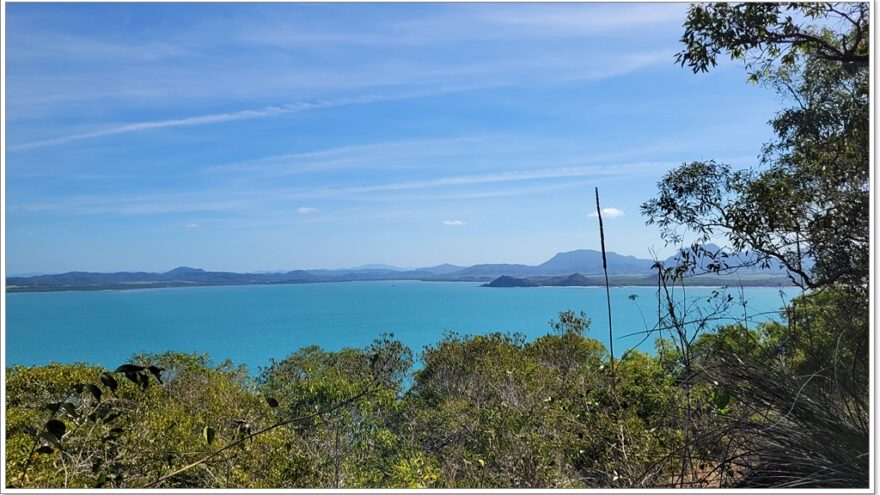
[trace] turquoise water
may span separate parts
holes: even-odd
[[[261,286],[237,286],[89,292],[7,293],[6,364],[42,365],[51,362],[69,363],[82,361],[115,368],[137,352],[208,352],[215,363],[227,358],[246,365],[253,371],[302,347],[315,344],[327,349],[365,346],[384,332],[389,332],[419,353],[425,345],[437,342],[447,330],[468,334],[518,330],[532,339],[550,332],[548,321],[567,309],[586,312],[593,322],[589,335],[607,344],[607,312],[604,287],[485,288],[476,283],[384,281]],[[656,323],[656,292],[655,288],[612,288],[612,316],[616,337],[642,331]],[[777,288],[745,288],[749,318],[759,319],[758,313],[779,310],[784,299]],[[615,338],[616,355],[635,345],[649,353],[653,348],[653,337],[639,345],[643,335]],[[714,290],[709,288],[688,288],[687,298],[705,298]],[[784,290],[786,300],[796,294],[793,289]],[[743,311],[740,307],[731,317],[740,317]],[[730,293],[739,299],[739,290]]]

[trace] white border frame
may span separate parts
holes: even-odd
[[[711,493],[875,493],[877,465],[875,454],[876,438],[876,398],[874,385],[877,374],[875,359],[877,351],[875,335],[876,302],[875,225],[877,221],[875,197],[876,160],[875,147],[875,62],[876,58],[875,41],[877,31],[875,21],[875,2],[871,0],[869,18],[871,28],[870,47],[870,141],[869,157],[870,163],[870,250],[869,265],[872,278],[869,284],[869,327],[870,364],[872,371],[870,378],[870,452],[869,489],[775,489],[771,490],[751,489],[572,489],[317,489],[84,489],[34,489],[6,488],[6,432],[3,426],[0,435],[0,493],[165,493],[179,491],[190,493],[435,493],[682,493],[690,492]],[[190,0],[186,1],[164,0],[122,0],[114,1],[94,0],[85,1],[71,0],[34,0],[15,2],[0,0],[0,38],[2,65],[0,72],[0,131],[0,199],[2,197],[0,229],[0,276],[4,279],[0,291],[0,367],[0,382],[3,386],[0,397],[0,425],[5,425],[6,413],[6,268],[6,71],[6,6],[10,3],[249,3],[235,0]],[[454,1],[429,2],[421,0],[407,2],[396,0],[346,0],[331,2],[316,0],[300,0],[293,2],[278,0],[261,0],[261,3],[471,3]],[[582,0],[557,0],[547,3],[694,3],[698,2],[620,0],[613,2]],[[490,0],[476,3],[541,3],[527,0]]]

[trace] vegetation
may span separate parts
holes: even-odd
[[[411,373],[412,353],[398,342],[384,337],[367,348],[328,352],[315,347],[303,348],[253,376],[227,362],[212,366],[206,356],[181,354],[141,355],[114,371],[80,364],[7,369],[7,478],[10,487],[54,487],[534,487],[755,486],[770,479],[789,449],[797,449],[806,485],[817,471],[812,463],[835,468],[846,477],[831,485],[825,477],[812,486],[865,486],[867,482],[867,385],[850,401],[840,404],[815,370],[834,360],[842,361],[859,378],[840,382],[853,384],[867,379],[866,370],[851,367],[865,352],[865,344],[849,338],[831,344],[846,295],[827,291],[820,300],[804,297],[798,325],[810,325],[811,340],[776,321],[749,329],[738,325],[699,335],[691,347],[690,376],[675,339],[660,339],[656,355],[627,351],[610,371],[610,355],[601,343],[588,337],[590,323],[583,314],[563,312],[549,334],[529,343],[520,335],[498,334],[464,337],[452,334],[422,352],[420,367]],[[740,360],[732,370],[717,364],[733,352]],[[763,445],[778,450],[773,457],[756,453]],[[761,363],[780,362],[769,376]],[[835,347],[844,351],[825,356],[817,354]],[[853,329],[864,323],[850,313]],[[795,382],[801,376],[815,377],[808,383]],[[729,299],[719,290],[718,301]]]
[[[694,233],[699,241],[672,266],[656,263],[657,325],[645,329],[645,338],[657,339],[654,356],[628,350],[614,359],[601,343],[590,338],[587,315],[563,312],[545,336],[531,342],[518,335],[449,336],[422,351],[414,368],[412,351],[388,336],[363,349],[301,349],[254,376],[228,362],[213,366],[205,356],[180,354],[140,355],[113,371],[83,364],[7,369],[6,475],[10,487],[432,487],[763,487],[866,488],[869,470],[868,177],[868,20],[866,4],[718,4],[692,6],[686,23],[680,62],[696,71],[710,70],[722,52],[745,61],[752,81],[767,83],[795,105],[773,118],[776,139],[765,147],[761,165],[752,170],[737,170],[713,161],[688,163],[670,173],[660,182],[658,196],[644,204],[643,211],[673,244]],[[722,252],[700,249],[707,240],[725,238],[734,250],[758,253],[749,263],[781,263],[804,290],[770,323],[756,324],[748,318],[729,326],[715,324],[738,300],[733,291],[720,290],[698,305],[686,295],[687,280],[704,272],[728,274],[741,267]]]
[[[732,58],[745,60],[752,82],[764,81],[794,106],[781,111],[770,121],[777,138],[764,146],[761,166],[753,170],[733,170],[730,166],[712,161],[691,162],[669,173],[659,184],[661,194],[643,205],[643,214],[660,226],[667,241],[680,242],[683,230],[694,232],[704,241],[719,235],[727,239],[734,250],[753,250],[759,263],[781,262],[799,285],[815,290],[838,282],[867,296],[869,249],[869,123],[868,4],[722,4],[693,6],[689,14],[679,60],[696,72],[709,70],[720,52],[728,52]],[[730,268],[721,259],[714,267],[717,273]],[[817,20],[816,24],[798,24],[795,19]],[[832,27],[844,25],[842,33]]]

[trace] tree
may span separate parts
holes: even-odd
[[[685,46],[677,60],[695,72],[708,71],[722,52],[744,62],[753,82],[762,81],[794,105],[779,112],[771,121],[776,137],[762,149],[760,167],[740,171],[714,161],[690,162],[668,173],[659,183],[659,196],[641,205],[649,224],[658,224],[667,242],[681,242],[686,231],[695,232],[700,242],[724,235],[735,250],[750,250],[758,255],[752,261],[766,265],[779,261],[802,287],[816,289],[839,283],[866,295],[869,270],[869,85],[867,4],[719,4],[691,6],[682,39]],[[732,268],[725,262],[714,264],[716,272]]]
[[[669,172],[658,184],[658,195],[641,206],[649,224],[657,224],[666,242],[679,243],[689,234],[697,240],[679,267],[657,269],[677,277],[698,267],[717,272],[733,271],[745,264],[768,266],[779,263],[806,292],[785,309],[786,323],[775,322],[752,329],[738,324],[701,337],[692,347],[694,369],[699,371],[700,386],[709,391],[720,415],[695,416],[702,444],[719,446],[704,478],[728,487],[862,487],[868,484],[868,409],[869,155],[869,29],[867,4],[749,4],[693,5],[689,11],[678,62],[696,72],[708,72],[723,52],[744,63],[750,81],[773,88],[788,105],[770,121],[775,137],[761,149],[760,162],[752,169],[738,169],[712,160],[687,163]],[[725,237],[734,251],[751,251],[744,261],[702,248],[698,244]],[[673,349],[679,362],[686,358],[681,349]]]

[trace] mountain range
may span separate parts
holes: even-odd
[[[577,274],[581,285],[594,285],[595,276],[603,273],[601,251],[582,249],[557,254],[539,265],[512,264],[480,264],[467,267],[446,264],[412,269],[400,268],[388,265],[366,265],[353,268],[298,270],[268,273],[209,272],[199,268],[181,267],[162,273],[134,272],[101,273],[89,272],[70,272],[58,274],[21,277],[10,277],[6,279],[8,291],[90,290],[221,285],[253,285],[375,280],[489,281],[502,277],[519,279],[530,278],[565,277]],[[654,261],[610,252],[606,256],[609,276],[620,284],[638,284],[641,279],[657,281],[651,277]],[[737,272],[749,279],[787,280],[784,269],[776,263],[767,268],[749,267]],[[744,253],[728,255],[739,262],[754,261],[755,257]],[[661,261],[668,265],[676,262],[682,256],[678,254]],[[703,248],[714,252],[721,248],[708,244]],[[539,281],[533,285],[548,285]],[[709,263],[701,260],[700,266]]]

